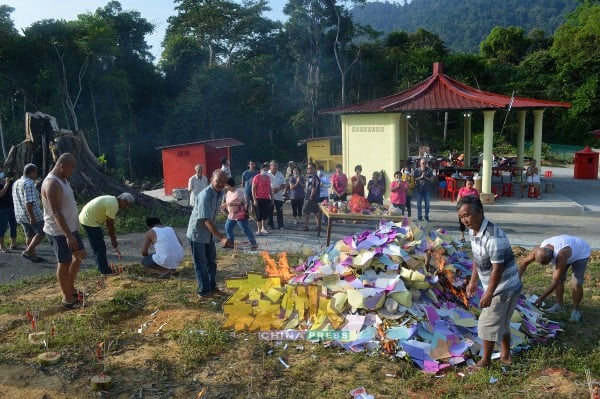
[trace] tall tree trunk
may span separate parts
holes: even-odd
[[[340,51],[343,44],[339,41],[341,26],[341,16],[339,8],[334,4],[333,7],[335,11],[336,17],[336,33],[335,40],[333,46],[334,54],[339,73],[340,73],[340,89],[341,91],[340,96],[341,106],[346,105],[346,100],[345,96],[346,92],[346,77],[348,72],[353,65],[358,61],[360,53],[360,49],[356,54],[353,60],[349,65],[347,60],[340,55]]]
[[[99,126],[97,116],[96,98],[95,95],[93,82],[95,74],[94,73],[95,68],[93,64],[92,66],[90,76],[90,82],[89,87],[91,104],[92,112],[92,116],[94,121],[95,129],[97,144],[97,152],[99,155],[103,153],[101,143]]]
[[[78,117],[76,112],[76,108],[79,102],[83,87],[83,77],[84,77],[90,62],[90,56],[86,57],[79,70],[78,75],[78,80],[77,93],[72,97],[69,87],[64,58],[56,46],[54,48],[61,66],[61,83],[60,87],[62,91],[65,104],[71,116],[73,124],[73,129],[75,132],[79,131]]]

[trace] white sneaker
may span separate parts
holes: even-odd
[[[547,313],[558,313],[563,311],[565,307],[556,303],[552,306],[551,307],[544,310]]]
[[[569,321],[575,322],[579,322],[581,318],[581,314],[579,310],[573,309],[571,312],[570,318]]]

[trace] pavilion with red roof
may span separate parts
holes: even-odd
[[[393,175],[393,171],[400,169],[403,161],[409,159],[408,148],[408,114],[416,112],[462,110],[464,118],[464,151],[465,159],[470,159],[471,135],[471,117],[473,112],[482,111],[484,119],[484,143],[482,171],[482,194],[491,194],[492,179],[494,116],[497,110],[517,110],[518,121],[517,162],[519,167],[523,166],[525,136],[525,120],[529,110],[533,116],[533,159],[541,160],[543,115],[545,108],[570,108],[570,103],[509,96],[479,90],[457,81],[443,74],[442,63],[436,62],[433,66],[433,74],[425,80],[401,92],[374,100],[323,110],[320,114],[340,114],[342,124],[342,143],[344,166],[346,170],[360,163],[365,171],[384,169],[389,178]],[[382,156],[382,150],[387,152],[389,148],[392,157]]]

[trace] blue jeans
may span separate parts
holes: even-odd
[[[210,294],[216,287],[216,271],[217,267],[216,260],[216,248],[214,240],[209,243],[199,243],[190,240],[190,243],[196,276],[198,284],[198,291],[199,295],[204,296]]]
[[[93,254],[98,271],[103,274],[113,273],[108,264],[107,257],[107,251],[104,239],[104,235],[103,231],[101,227],[93,227],[82,225],[88,236],[88,238]]]
[[[10,237],[17,237],[17,224],[13,208],[4,208],[0,210],[0,237],[4,237],[8,226],[10,228]]]
[[[422,192],[417,191],[416,193],[417,211],[417,215],[419,220],[423,219],[422,218],[422,203],[424,199],[425,205],[425,218],[429,220],[430,203],[431,193],[430,191],[426,191]]]
[[[242,229],[249,241],[252,246],[256,246],[257,244],[254,234],[250,227],[247,219],[235,221],[228,218],[225,224],[226,235],[231,244],[233,244],[235,239],[234,233],[234,229],[236,224]]]

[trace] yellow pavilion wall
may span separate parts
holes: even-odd
[[[354,167],[360,164],[368,183],[373,172],[383,170],[385,175],[386,189],[385,197],[389,198],[389,185],[395,171],[399,170],[401,166],[400,129],[400,113],[391,113],[387,114],[341,115],[342,131],[343,166],[349,178],[354,175]]]

